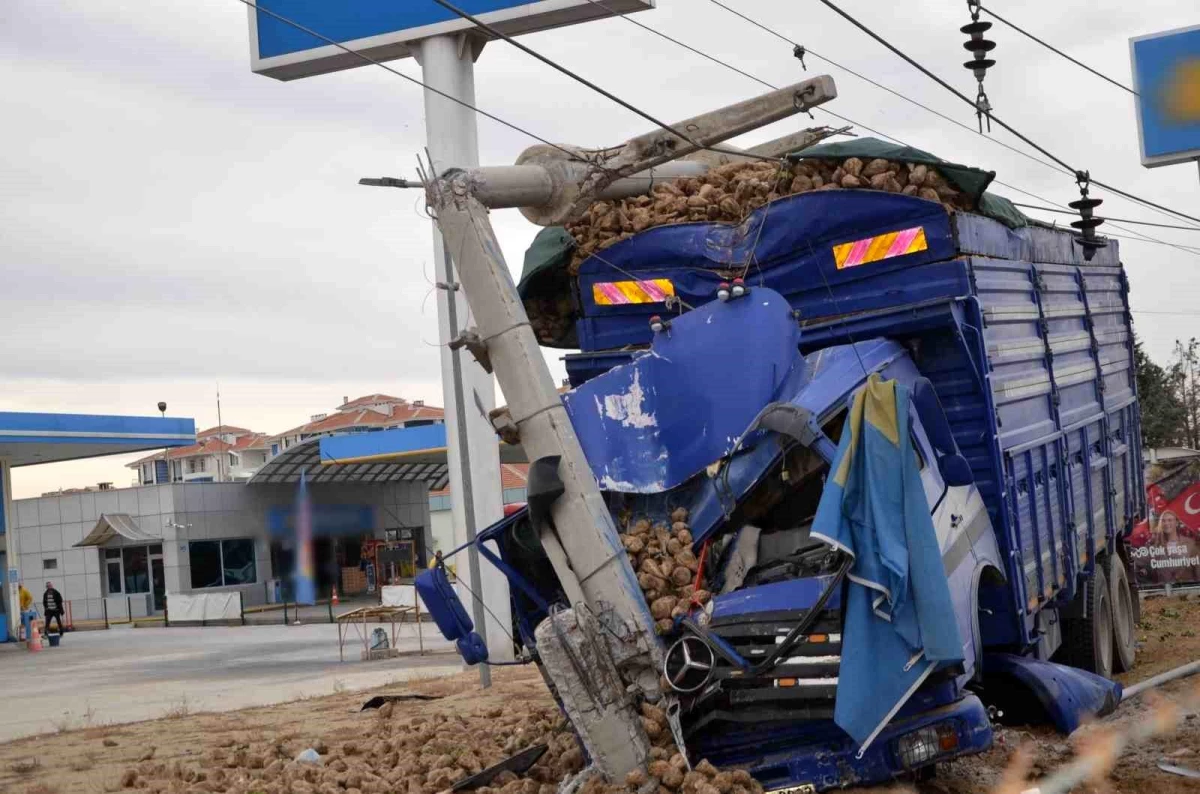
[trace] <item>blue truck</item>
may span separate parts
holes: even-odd
[[[936,763],[984,751],[991,745],[993,708],[1048,717],[1069,731],[1083,713],[1112,707],[1120,689],[1096,684],[1133,665],[1137,602],[1123,541],[1145,510],[1128,288],[1116,243],[1084,247],[1072,233],[996,212],[952,211],[938,201],[872,190],[840,190],[788,195],[756,210],[740,226],[698,221],[647,229],[590,257],[559,282],[572,303],[574,352],[565,357],[572,388],[561,399],[615,526],[641,515],[657,522],[685,510],[708,604],[672,620],[661,657],[662,680],[677,739],[689,758],[746,769],[769,790],[818,791],[930,773]],[[833,720],[839,698],[870,695],[873,681],[841,678],[848,589],[846,554],[810,532],[855,394],[876,376],[910,395],[907,426],[963,649],[957,662],[930,664],[866,741],[856,741]],[[541,626],[570,600],[544,531],[546,505],[557,498],[556,459],[532,464],[529,506],[480,533],[476,546],[509,578],[518,643],[539,665],[551,650]],[[486,659],[454,594],[431,573],[417,584],[443,630],[472,662]],[[981,209],[999,206],[979,195]]]

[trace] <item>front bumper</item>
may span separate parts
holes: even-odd
[[[967,695],[960,700],[934,709],[895,720],[884,729],[860,760],[854,742],[830,721],[797,725],[794,732],[781,725],[756,737],[753,731],[739,731],[729,737],[731,743],[709,740],[703,749],[704,756],[719,767],[734,766],[745,768],[768,790],[810,786],[816,791],[886,782],[924,766],[987,750],[992,744],[992,728],[983,704],[973,695]],[[915,767],[905,767],[896,744],[901,737],[928,726],[952,728],[958,745]]]

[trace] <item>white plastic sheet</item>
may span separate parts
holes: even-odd
[[[169,619],[173,622],[196,622],[230,620],[239,620],[242,616],[239,592],[217,592],[213,593],[168,594],[168,607]]]
[[[388,607],[411,607],[416,605],[418,599],[414,585],[391,585],[382,587],[381,598],[381,605]],[[422,603],[422,612],[426,611]]]

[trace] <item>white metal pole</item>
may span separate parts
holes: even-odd
[[[12,503],[11,492],[11,467],[7,461],[0,459],[0,521],[5,529],[5,563],[8,570],[3,572],[7,581],[9,635],[16,638],[20,622],[20,613],[18,588],[20,565],[17,532],[15,525],[15,509]],[[8,575],[14,570],[19,573],[16,577]]]
[[[477,533],[503,517],[502,495],[497,438],[487,415],[495,406],[493,378],[464,350],[450,350],[448,345],[462,330],[474,324],[463,291],[455,288],[458,279],[438,228],[432,224],[437,283],[450,287],[438,289],[438,320],[452,512],[456,538],[472,541]],[[483,562],[472,546],[458,564],[461,598],[472,605],[473,622],[488,645],[490,660],[511,661],[514,657],[510,636],[511,616],[507,580],[492,566]],[[433,169],[438,174],[449,167],[472,168],[479,163],[476,118],[472,110],[426,89],[424,99],[428,147]],[[473,65],[482,48],[483,40],[464,34],[432,37],[417,43],[416,54],[425,84],[471,105],[475,105]],[[481,666],[481,680],[486,687],[491,682],[487,666]],[[463,592],[463,583],[475,594]]]

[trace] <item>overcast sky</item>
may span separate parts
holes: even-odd
[[[8,0],[0,5],[0,289],[5,341],[0,347],[0,409],[151,414],[158,399],[203,427],[216,423],[215,384],[220,381],[224,422],[275,433],[335,407],[342,397],[380,391],[441,404],[429,227],[415,192],[358,187],[360,175],[414,176],[415,156],[425,144],[421,89],[374,66],[284,84],[249,72],[246,8],[236,0],[125,2],[118,0]],[[997,24],[992,37],[999,44],[987,86],[996,114],[1096,177],[1200,216],[1200,178],[1193,164],[1146,171],[1140,166],[1131,97]],[[525,37],[526,43],[662,119],[680,119],[763,91],[761,86],[619,19],[612,19]],[[611,145],[647,130],[646,122],[501,42],[488,45],[477,65],[477,104],[548,139],[588,146]],[[1071,180],[924,112],[811,56],[808,69],[833,75],[841,94],[830,109],[944,157],[996,170],[1000,179],[1061,203],[1078,198]],[[1061,2],[997,1],[995,9],[1120,81],[1129,81],[1128,37],[1200,22],[1193,4],[1169,0]],[[973,112],[814,0],[724,0],[782,33],[972,126]],[[660,0],[637,19],[777,85],[805,78],[788,45],[704,0]],[[1137,316],[1137,329],[1156,358],[1166,360],[1174,338],[1200,334],[1194,308],[1200,295],[1200,256],[1155,244],[1121,241],[1135,309],[1182,313]],[[901,4],[843,0],[842,4],[967,93],[975,91],[958,27],[970,20],[959,0],[914,0]],[[109,480],[125,486],[131,478],[120,458],[23,468],[14,473],[14,497]],[[534,141],[486,119],[479,119],[481,163],[509,164]],[[536,230],[512,210],[493,217],[513,271]],[[1162,216],[1096,190],[1111,215],[1165,222]],[[1152,236],[1200,247],[1200,234],[1146,229]],[[741,144],[775,137],[797,127],[795,120],[756,132]],[[415,62],[392,64],[419,77]]]

